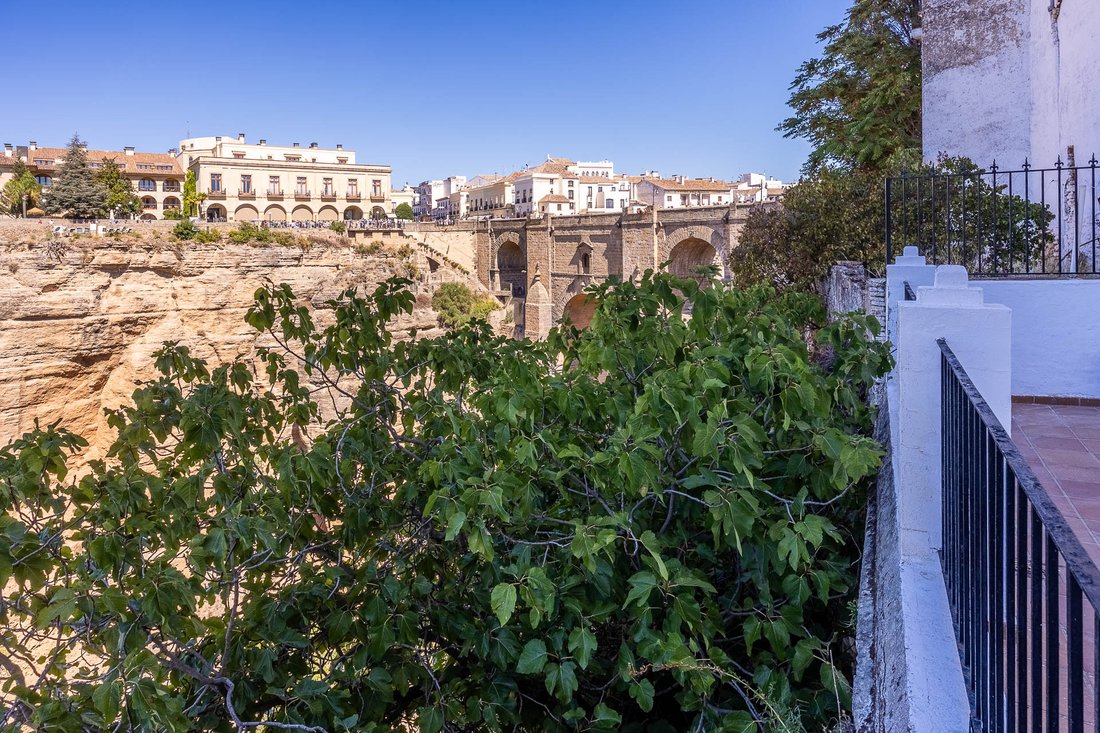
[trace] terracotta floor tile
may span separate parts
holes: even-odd
[[[1100,482],[1093,481],[1093,482],[1068,480],[1058,482],[1063,493],[1073,499],[1096,500],[1100,500]]]
[[[1085,448],[1081,441],[1075,437],[1055,437],[1040,435],[1028,436],[1028,443],[1036,449],[1042,449],[1065,450],[1075,450],[1081,453]]]
[[[1081,446],[1078,450],[1045,448],[1037,451],[1045,465],[1057,474],[1056,467],[1079,467],[1100,470],[1100,461],[1094,456],[1084,450],[1083,445],[1076,443]]]
[[[1057,465],[1052,465],[1048,463],[1047,468],[1060,483],[1066,481],[1088,482],[1095,483],[1100,482],[1100,468],[1093,468],[1077,466]]]
[[[1047,424],[1037,425],[1031,428],[1027,434],[1029,441],[1033,442],[1037,439],[1043,437],[1051,437],[1064,439],[1085,438],[1091,438],[1092,436],[1086,435],[1082,435],[1063,424],[1058,423],[1056,424]]]
[[[1100,455],[1100,440],[1096,439],[1086,440],[1080,441],[1083,445],[1084,449],[1095,455]]]

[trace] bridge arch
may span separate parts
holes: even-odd
[[[525,297],[527,282],[527,253],[521,237],[514,233],[504,233],[495,238],[492,247],[490,265],[490,286],[493,291],[510,291],[514,297]]]
[[[588,329],[596,310],[597,304],[596,300],[585,293],[573,294],[564,305],[560,320],[567,321],[580,330]]]
[[[724,278],[728,279],[729,244],[724,233],[712,227],[700,225],[666,228],[662,253],[662,262],[668,262],[667,269],[671,273],[683,278],[697,278],[697,267],[713,264],[718,265]]]

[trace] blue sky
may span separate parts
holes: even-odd
[[[359,161],[392,164],[395,187],[427,178],[510,171],[553,154],[586,160],[610,158],[618,171],[732,177],[751,169],[794,180],[809,150],[805,142],[785,140],[774,128],[787,114],[788,86],[800,62],[818,53],[815,34],[842,17],[851,0],[699,0],[695,2],[594,0],[466,0],[402,2],[289,2],[285,0],[177,3],[45,0],[32,10],[50,34],[8,33],[0,47],[0,64],[23,89],[7,96],[0,119],[0,143],[63,145],[75,130],[94,148],[164,151],[186,136],[246,133],[250,143],[262,137],[274,144],[342,144],[357,151]]]

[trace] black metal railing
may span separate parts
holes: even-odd
[[[904,281],[904,301],[913,301],[917,300],[916,295],[908,281]]]
[[[941,559],[960,652],[969,687],[976,729],[983,731],[1064,731],[1078,733],[1094,729],[1100,719],[1100,699],[1095,691],[1100,675],[1100,572],[945,341],[939,340],[942,355],[943,547]]]
[[[1100,205],[1095,187],[1100,166],[1094,155],[1085,166],[1065,165],[1060,157],[1053,168],[1033,168],[1026,160],[1019,170],[1004,170],[995,164],[984,170],[955,160],[944,162],[921,173],[887,178],[885,182],[885,231],[887,264],[893,262],[895,250],[904,245],[915,245],[931,264],[959,264],[967,267],[972,277],[994,276],[1100,274],[1100,265],[1097,261]]]

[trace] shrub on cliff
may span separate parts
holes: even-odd
[[[451,329],[462,326],[474,319],[485,320],[491,312],[499,308],[499,304],[493,297],[477,294],[465,283],[443,283],[433,294],[431,306],[439,315],[440,324]]]
[[[599,305],[588,330],[556,329],[544,343],[495,338],[483,322],[429,341],[395,342],[387,326],[412,310],[414,297],[401,280],[384,282],[369,299],[344,292],[321,328],[286,285],[261,288],[247,320],[279,347],[261,356],[212,368],[174,344],[155,354],[160,376],[137,389],[130,404],[108,416],[119,438],[79,481],[67,476],[66,461],[84,442],[53,424],[0,449],[0,577],[5,617],[0,659],[15,659],[0,687],[6,717],[41,730],[237,730],[268,727],[320,731],[686,731],[825,730],[846,706],[851,659],[845,651],[865,484],[881,454],[866,436],[871,417],[863,392],[888,363],[885,347],[867,340],[865,319],[850,317],[829,324],[815,298],[766,290],[737,291],[647,273],[639,282],[604,284],[589,292]],[[834,356],[824,365],[813,360],[803,336],[811,328]]]
[[[190,218],[179,220],[173,228],[172,231],[173,236],[177,239],[186,241],[194,239],[200,230]]]

